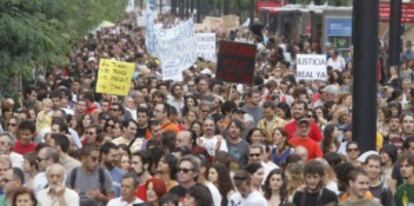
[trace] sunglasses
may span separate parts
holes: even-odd
[[[260,153],[252,153],[251,152],[250,157],[259,157],[260,155]]]
[[[115,125],[109,124],[106,126],[109,128],[115,128]]]
[[[346,151],[350,152],[359,151],[359,149],[357,148],[350,148]]]
[[[111,111],[120,111],[120,109],[115,108],[111,108]]]
[[[178,168],[177,172],[178,170],[178,172],[189,173],[191,170],[192,172],[192,169],[184,168]]]

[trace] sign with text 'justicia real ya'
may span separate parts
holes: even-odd
[[[296,78],[298,81],[301,80],[323,80],[323,81],[327,80],[327,68],[326,64],[327,62],[326,57],[327,59],[326,55],[322,54],[323,55],[315,54],[298,54],[296,58],[296,70],[297,68]]]

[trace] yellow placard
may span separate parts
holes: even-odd
[[[135,65],[134,63],[130,63],[113,60],[107,59],[100,59],[98,74],[98,78],[96,86],[96,93],[102,93],[115,95],[126,96],[128,93],[130,87],[132,75],[134,71]]]

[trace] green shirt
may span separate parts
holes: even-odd
[[[7,200],[6,195],[4,195],[0,197],[0,206],[7,206],[8,204],[7,205]],[[41,206],[40,203],[37,203],[36,206]]]
[[[395,196],[395,205],[398,206],[409,206],[414,205],[414,185],[409,185],[405,183],[401,185],[400,185],[397,190]]]

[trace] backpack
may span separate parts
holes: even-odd
[[[104,169],[100,167],[98,167],[98,177],[100,192],[105,195],[106,195],[105,186],[104,187],[105,178]],[[75,185],[78,171],[79,171],[80,167],[76,167],[78,168],[74,168],[70,176],[70,187],[73,189],[75,189]]]

